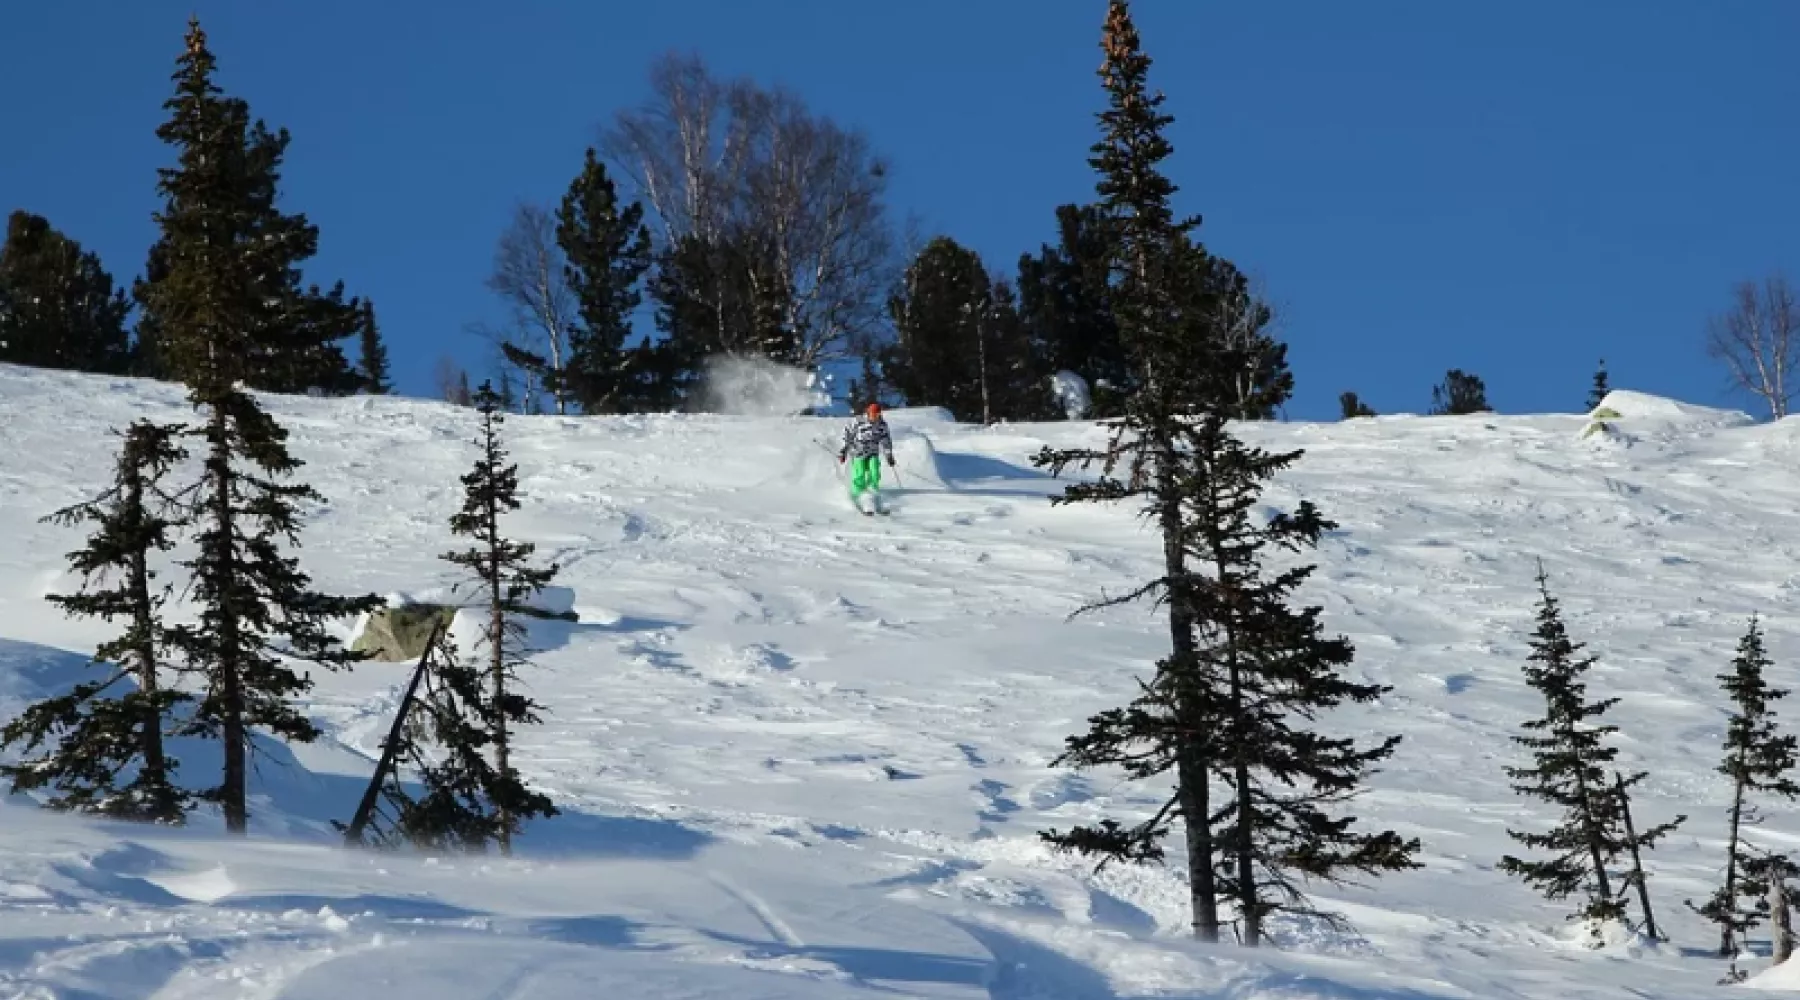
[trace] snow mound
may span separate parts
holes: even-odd
[[[1779,965],[1774,966],[1749,978],[1742,984],[1745,988],[1766,991],[1800,991],[1800,960],[1791,959]]]
[[[883,416],[895,431],[905,428],[951,425],[956,423],[954,416],[947,408],[934,406],[885,408],[882,412]]]
[[[894,451],[898,475],[894,484],[903,489],[923,489],[944,490],[948,487],[937,451],[930,438],[920,434],[895,434],[894,439]]]
[[[1755,422],[1749,415],[1738,411],[1705,407],[1629,390],[1613,390],[1593,409],[1579,437],[1591,446],[1603,448],[1628,448],[1641,442],[1674,443],[1717,431],[1749,425]]]
[[[1606,419],[1603,415],[1610,411],[1610,419],[1629,421],[1631,426],[1656,426],[1671,430],[1679,429],[1704,430],[1744,426],[1756,422],[1749,415],[1740,411],[1701,406],[1630,390],[1611,390],[1590,416]]]

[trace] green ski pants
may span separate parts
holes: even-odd
[[[872,455],[864,457],[851,457],[850,462],[851,477],[850,492],[853,498],[868,490],[878,489],[880,484],[880,467],[879,456]]]

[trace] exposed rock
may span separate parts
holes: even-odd
[[[416,661],[423,653],[433,627],[442,623],[447,629],[458,608],[441,604],[419,603],[392,606],[372,612],[351,645],[352,650],[369,652],[373,660],[383,662]]]

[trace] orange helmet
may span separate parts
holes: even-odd
[[[866,408],[866,414],[871,418],[879,417],[882,411],[881,405],[877,402],[870,402]]]

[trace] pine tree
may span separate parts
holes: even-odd
[[[889,381],[911,406],[944,406],[958,421],[987,423],[988,415],[982,389],[983,336],[992,307],[992,283],[978,256],[947,237],[937,237],[924,247],[905,273],[900,290],[891,298],[888,307],[898,338],[881,365]]]
[[[982,365],[992,419],[1030,421],[1061,418],[1062,413],[1052,390],[1051,374],[1043,348],[1019,314],[1016,292],[1005,280],[996,280],[992,287],[983,338]]]
[[[1595,374],[1593,384],[1590,390],[1586,406],[1587,411],[1590,412],[1599,407],[1609,392],[1608,375],[1604,359],[1601,359]]]
[[[501,365],[500,374],[500,385],[497,393],[498,403],[502,412],[513,412],[519,409],[519,400],[514,384],[511,367]]]
[[[1596,722],[1618,699],[1587,700],[1583,677],[1595,658],[1580,655],[1585,645],[1571,641],[1540,563],[1536,580],[1540,590],[1536,629],[1526,671],[1526,681],[1546,698],[1546,716],[1523,724],[1530,733],[1513,740],[1532,751],[1535,767],[1506,769],[1518,793],[1545,801],[1564,810],[1563,822],[1544,834],[1507,830],[1509,836],[1526,847],[1552,853],[1547,861],[1525,861],[1510,855],[1500,859],[1499,869],[1516,875],[1554,901],[1583,893],[1587,899],[1574,918],[1597,922],[1626,919],[1622,890],[1615,893],[1609,867],[1621,852],[1646,848],[1681,824],[1686,817],[1631,835],[1625,831],[1623,790],[1643,779],[1643,772],[1614,781],[1608,774],[1618,750],[1605,742],[1618,728]]]
[[[1431,415],[1464,415],[1491,411],[1485,395],[1485,385],[1479,377],[1452,368],[1447,374],[1444,382],[1432,390],[1433,403],[1430,411]]]
[[[1161,839],[1180,821],[1185,831],[1194,932],[1202,940],[1218,940],[1220,895],[1236,896],[1245,920],[1247,943],[1256,944],[1271,909],[1310,909],[1289,882],[1291,872],[1333,879],[1350,870],[1370,872],[1410,866],[1415,845],[1389,832],[1362,835],[1320,808],[1349,795],[1371,764],[1393,752],[1394,739],[1367,750],[1289,726],[1325,705],[1376,698],[1382,688],[1345,682],[1336,673],[1353,653],[1347,641],[1318,635],[1317,609],[1289,610],[1285,602],[1311,571],[1297,568],[1265,581],[1257,564],[1264,547],[1307,548],[1329,525],[1309,503],[1262,526],[1251,523],[1264,479],[1295,461],[1300,454],[1270,455],[1240,444],[1224,429],[1234,402],[1219,373],[1245,371],[1253,350],[1220,329],[1217,272],[1185,234],[1197,223],[1176,221],[1168,203],[1175,189],[1156,166],[1170,151],[1161,131],[1170,121],[1146,86],[1147,66],[1124,0],[1112,0],[1105,35],[1103,77],[1111,98],[1094,158],[1109,229],[1117,235],[1114,284],[1109,295],[1136,382],[1122,415],[1109,421],[1105,448],[1041,452],[1034,461],[1059,475],[1067,466],[1101,466],[1099,478],[1067,488],[1058,503],[1141,499],[1164,540],[1163,576],[1102,606],[1153,596],[1168,608],[1171,649],[1132,705],[1094,716],[1088,732],[1070,738],[1058,765],[1121,767],[1133,780],[1174,773],[1175,792],[1149,820],[1128,828],[1109,818],[1096,825],[1042,834],[1052,845],[1109,860],[1148,861],[1162,858]],[[1212,800],[1215,777],[1232,792],[1223,805]],[[1276,406],[1284,399],[1278,382],[1268,396]]]
[[[858,338],[855,348],[860,364],[859,374],[851,380],[847,390],[846,397],[853,412],[860,412],[870,401],[885,404],[891,403],[892,387],[883,369],[885,361],[893,349],[893,345],[883,343],[872,336],[865,335]]]
[[[372,302],[364,299],[360,314],[360,373],[363,391],[372,394],[388,394],[392,392],[392,385],[389,379],[389,363],[387,350],[382,340]]]
[[[138,377],[167,381],[176,380],[172,362],[167,356],[163,344],[162,327],[155,312],[139,308],[128,374]],[[134,283],[133,294],[140,305],[149,289],[156,287],[166,279],[169,269],[169,249],[160,242],[149,250],[144,275]]]
[[[68,693],[33,705],[0,731],[0,747],[21,744],[26,755],[50,744],[46,754],[0,768],[16,792],[53,788],[50,807],[134,820],[175,824],[183,822],[190,798],[173,780],[178,763],[166,754],[163,737],[166,718],[188,696],[165,686],[167,633],[160,614],[165,597],[152,587],[156,575],[149,565],[151,554],[171,549],[178,526],[177,500],[162,489],[163,477],[186,456],[175,442],[183,428],[139,420],[125,432],[112,486],[96,499],[58,511],[46,519],[64,525],[92,524],[95,528],[85,547],[69,554],[70,567],[84,579],[80,593],[48,597],[69,615],[125,620],[125,632],[97,648],[94,661],[109,671],[108,679],[79,683]],[[136,772],[123,790],[115,782],[128,769]],[[127,682],[132,688],[121,694],[114,689]]]
[[[978,255],[946,237],[935,238],[923,249],[906,271],[900,290],[890,298],[889,309],[898,338],[882,359],[882,370],[888,382],[913,405],[942,405],[960,421],[988,423],[1001,419],[1032,419],[1045,416],[1053,409],[1046,370],[1017,311],[1016,299],[1010,286],[992,279]]]
[[[209,360],[162,341],[180,338],[172,326],[221,323],[226,312],[241,329],[231,335],[242,354],[241,377],[247,387],[273,392],[349,394],[363,386],[362,376],[347,362],[339,343],[356,334],[363,320],[359,301],[345,299],[341,283],[327,291],[301,284],[300,264],[316,255],[319,232],[303,215],[284,214],[276,207],[281,167],[290,138],[285,128],[272,133],[261,121],[252,122],[246,102],[223,96],[213,80],[217,64],[196,19],[192,21],[174,79],[177,93],[164,105],[171,115],[156,134],[177,150],[177,166],[159,170],[158,190],[166,204],[155,217],[162,233],[151,249],[145,277],[133,288],[143,314],[139,327],[140,346],[156,374],[190,383]],[[232,267],[232,300],[195,300],[188,290],[170,286],[195,270],[223,269]]]
[[[510,855],[512,839],[527,819],[558,814],[548,797],[527,788],[511,760],[511,736],[514,726],[539,722],[538,705],[517,691],[517,670],[525,661],[526,628],[518,619],[528,599],[554,578],[556,567],[536,568],[527,563],[536,546],[505,538],[500,523],[503,514],[519,509],[517,465],[508,465],[499,432],[504,419],[492,385],[484,382],[473,398],[481,417],[480,458],[463,479],[465,502],[451,520],[451,532],[472,539],[473,547],[443,555],[443,559],[472,572],[486,615],[480,646],[485,652],[484,686],[478,704],[493,753],[491,772],[483,791],[494,815],[494,833],[503,853]]]
[[[1240,420],[1274,420],[1283,402],[1293,394],[1294,379],[1286,360],[1286,346],[1269,334],[1274,312],[1250,292],[1247,279],[1231,262],[1195,246],[1190,248],[1181,264],[1194,272],[1178,281],[1178,287],[1186,288],[1189,301],[1182,303],[1182,312],[1197,326],[1192,337],[1219,339],[1225,351],[1217,358],[1218,369],[1209,374],[1215,385],[1201,387],[1201,400],[1218,399],[1228,417]]]
[[[1140,497],[1158,526],[1164,542],[1164,576],[1142,590],[1159,595],[1167,606],[1171,651],[1134,705],[1093,716],[1089,733],[1072,737],[1058,763],[1078,767],[1119,765],[1135,780],[1175,771],[1176,793],[1152,819],[1129,829],[1109,819],[1096,826],[1042,834],[1051,845],[1108,860],[1151,861],[1163,857],[1159,841],[1177,819],[1185,825],[1194,934],[1202,940],[1217,941],[1219,928],[1214,872],[1209,773],[1216,754],[1214,695],[1217,684],[1198,652],[1198,589],[1193,587],[1182,507],[1181,445],[1187,428],[1178,418],[1172,385],[1201,376],[1210,361],[1202,345],[1183,343],[1168,334],[1192,331],[1169,322],[1173,297],[1155,280],[1165,275],[1171,250],[1198,221],[1175,221],[1169,202],[1176,189],[1158,166],[1173,150],[1161,133],[1174,119],[1159,109],[1164,97],[1147,89],[1148,64],[1124,0],[1111,0],[1102,40],[1105,56],[1100,73],[1110,104],[1099,116],[1103,134],[1089,162],[1099,174],[1100,223],[1110,235],[1108,301],[1135,379],[1125,412],[1105,422],[1110,436],[1105,449],[1042,450],[1033,461],[1058,476],[1068,467],[1102,467],[1097,481],[1069,486],[1057,502],[1105,502]],[[1120,462],[1129,463],[1129,477],[1118,478]],[[1137,754],[1135,743],[1150,743],[1152,750]]]
[[[19,210],[9,217],[4,244],[0,244],[0,362],[110,374],[123,374],[130,366],[131,357],[125,322],[131,306],[123,291],[117,289],[97,256],[53,228],[46,219]]]
[[[590,413],[615,412],[641,402],[630,398],[637,378],[632,362],[640,356],[628,347],[632,313],[643,299],[638,284],[652,263],[650,237],[640,204],[620,205],[614,184],[592,148],[586,151],[583,169],[567,191],[557,214],[556,240],[565,257],[565,282],[576,297],[581,323],[570,335],[570,355],[559,384]]]
[[[243,102],[218,99],[210,80],[214,62],[195,21],[177,74],[178,90],[163,137],[183,147],[181,168],[163,171],[159,187],[168,204],[158,218],[164,234],[160,252],[167,268],[160,280],[142,290],[147,311],[157,316],[158,349],[188,386],[190,402],[205,418],[190,434],[203,442],[201,479],[195,488],[196,555],[180,564],[191,573],[188,590],[198,607],[198,623],[171,628],[168,642],[205,682],[183,734],[223,740],[222,782],[202,796],[221,805],[228,832],[247,831],[248,754],[257,729],[297,743],[315,740],[319,730],[291,701],[313,683],[289,664],[295,659],[338,669],[363,658],[343,648],[326,628],[326,622],[378,607],[378,597],[340,598],[313,592],[296,559],[282,554],[283,543],[295,544],[300,526],[299,505],[322,499],[310,486],[292,480],[302,464],[286,448],[287,433],[243,388],[260,380],[319,385],[336,377],[316,364],[333,339],[313,339],[316,325],[297,321],[293,310],[312,314],[329,301],[294,297],[281,279],[297,258],[310,255],[312,230],[296,219],[271,215],[275,164],[287,139],[248,126]]]
[[[337,824],[351,845],[395,848],[408,844],[422,849],[482,852],[498,837],[497,817],[489,805],[488,790],[496,784],[496,771],[483,754],[491,739],[481,669],[459,657],[443,626],[432,633],[404,693],[375,774],[350,825]],[[423,794],[415,794],[402,779],[403,766],[417,775]]]
[[[1058,245],[1044,245],[1036,256],[1023,255],[1018,264],[1019,315],[1033,340],[1040,345],[1050,372],[1069,371],[1080,375],[1091,385],[1095,417],[1119,416],[1135,382],[1110,302],[1110,276],[1113,241],[1104,207],[1069,205],[1057,208]]]
[[[1754,793],[1766,793],[1788,799],[1800,797],[1800,786],[1790,777],[1800,752],[1795,736],[1780,733],[1773,706],[1790,692],[1769,686],[1764,671],[1773,665],[1765,650],[1759,621],[1753,616],[1729,670],[1717,678],[1736,709],[1729,720],[1724,744],[1725,758],[1718,771],[1732,781],[1732,796],[1728,819],[1727,857],[1723,884],[1698,912],[1721,927],[1720,957],[1733,958],[1743,943],[1744,937],[1767,913],[1768,875],[1782,867],[1780,859],[1753,851],[1743,837],[1746,828],[1759,826],[1763,818],[1750,797]]]
[[[1211,570],[1211,587],[1197,604],[1199,632],[1214,638],[1201,652],[1220,687],[1223,745],[1216,753],[1218,775],[1231,791],[1231,802],[1217,814],[1217,866],[1221,880],[1232,886],[1247,945],[1255,946],[1263,936],[1267,915],[1280,910],[1337,919],[1314,908],[1296,886],[1294,876],[1339,882],[1351,873],[1369,875],[1420,867],[1413,859],[1420,845],[1391,831],[1357,832],[1354,817],[1332,817],[1325,807],[1349,801],[1378,762],[1390,757],[1402,739],[1393,735],[1366,747],[1301,726],[1346,702],[1369,703],[1391,690],[1387,686],[1354,683],[1343,676],[1355,655],[1347,638],[1322,636],[1319,607],[1291,608],[1288,602],[1316,567],[1304,564],[1266,577],[1259,565],[1270,549],[1292,552],[1314,548],[1324,533],[1337,527],[1304,500],[1293,514],[1279,514],[1259,524],[1251,516],[1261,505],[1262,483],[1290,466],[1303,452],[1271,454],[1241,444],[1225,432],[1222,418],[1203,420],[1186,504],[1188,521],[1198,529],[1191,554]]]
[[[1372,417],[1378,415],[1367,404],[1361,401],[1355,392],[1346,391],[1340,395],[1341,419],[1347,420],[1360,417]]]
[[[656,269],[649,283],[650,296],[656,304],[656,324],[665,336],[658,349],[666,353],[660,365],[679,374],[675,392],[687,398],[706,359],[720,354],[768,358],[779,363],[794,363],[799,357],[798,337],[784,322],[788,292],[785,278],[766,249],[748,238],[723,237],[715,242],[689,235],[658,254]]]

